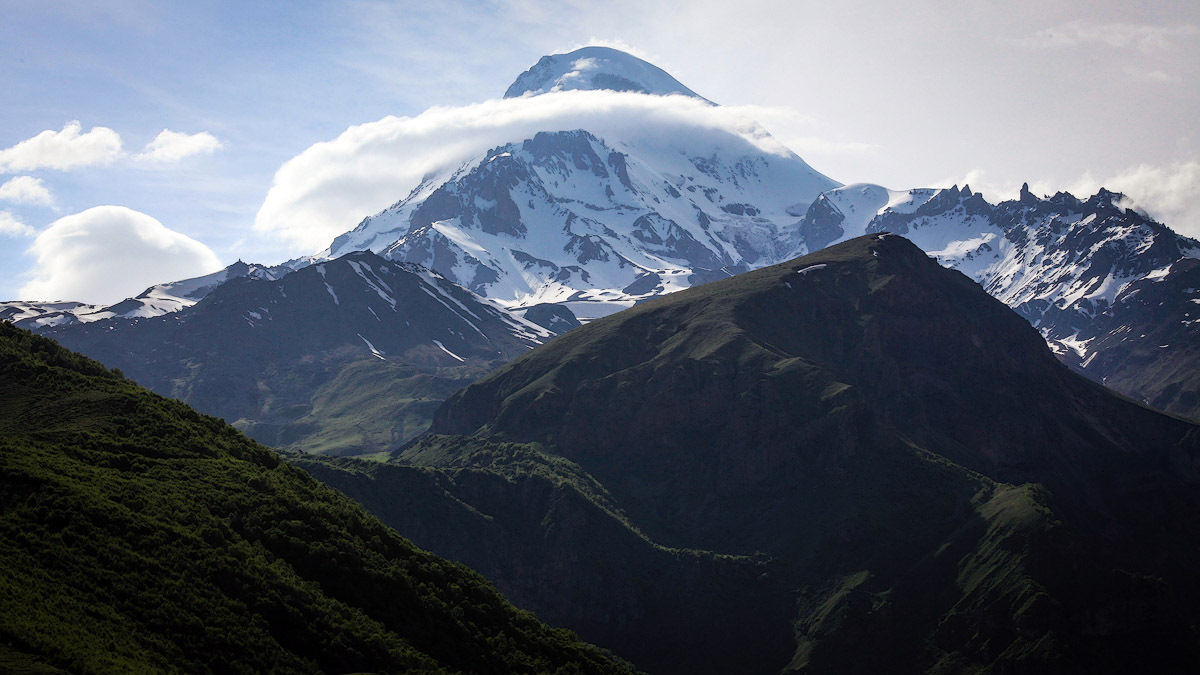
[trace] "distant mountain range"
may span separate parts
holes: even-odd
[[[297,458],[301,466],[359,500],[419,545],[482,570],[514,601],[621,653],[652,672],[1185,672],[1200,666],[1194,567],[1200,547],[1200,428],[1124,399],[1063,367],[1031,326],[960,273],[941,267],[900,236],[867,235],[795,260],[659,298],[568,332],[454,394],[437,412],[429,434],[405,446],[388,466]]]
[[[212,274],[185,280],[154,285],[135,297],[126,299],[112,305],[94,305],[71,301],[37,302],[16,301],[0,303],[0,320],[6,321],[28,330],[38,331],[59,326],[113,319],[147,318],[175,312],[193,305],[219,286],[228,281],[245,278],[276,280],[292,270],[285,266],[268,267],[245,263],[240,260],[222,270]]]
[[[763,150],[766,130],[710,127],[673,134],[629,124],[621,133],[558,128],[480,152],[474,159],[431,173],[408,195],[334,240],[323,253],[272,268],[239,264],[210,277],[155,286],[136,298],[105,308],[66,303],[0,303],[0,318],[37,330],[68,323],[149,316],[188,307],[224,280],[249,276],[269,280],[317,261],[368,249],[392,260],[419,264],[518,313],[540,304],[534,315],[557,310],[555,331],[669,292],[776,263],[865,233],[889,231],[908,237],[944,264],[964,272],[1033,323],[1063,361],[1099,382],[1167,411],[1200,418],[1200,368],[1195,310],[1200,284],[1193,283],[1200,245],[1130,208],[1124,196],[1102,190],[1084,201],[1065,193],[1038,198],[1025,189],[1017,200],[992,204],[968,188],[893,190],[870,184],[838,185],[786,150]],[[657,67],[615,49],[591,47],[542,59],[508,88],[507,97],[533,97],[564,90],[609,90],[633,95],[678,96],[713,105]]]
[[[552,332],[488,302],[421,267],[385,260],[367,251],[302,268],[278,279],[239,277],[217,286],[192,307],[152,318],[74,323],[45,329],[43,334],[116,368],[156,392],[179,399],[207,413],[223,417],[262,442],[278,447],[338,454],[361,454],[394,448],[425,430],[433,409],[452,391],[552,336]]]

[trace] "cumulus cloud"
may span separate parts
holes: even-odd
[[[37,259],[33,279],[20,288],[20,297],[32,300],[75,300],[93,303],[112,303],[136,294],[153,284],[208,274],[222,268],[217,258],[207,246],[167,227],[149,215],[122,206],[100,206],[56,220],[35,239],[29,250]]]
[[[1079,20],[1055,27],[1042,30],[1030,36],[1016,41],[1019,45],[1038,48],[1066,48],[1084,45],[1100,45],[1116,48],[1134,48],[1146,52],[1173,48],[1177,40],[1200,36],[1200,28],[1192,24],[1170,25],[1169,26],[1125,23],[1099,23]]]
[[[1065,190],[1080,198],[1086,198],[1096,193],[1101,187],[1124,194],[1127,199],[1123,206],[1139,210],[1176,231],[1189,237],[1200,238],[1200,203],[1194,197],[1200,193],[1200,161],[1187,161],[1165,166],[1138,165],[1105,177],[1098,177],[1089,172],[1067,183],[1057,183],[1046,180],[1029,181],[1030,191],[1037,195],[1046,195]],[[972,170],[960,179],[941,181],[940,185],[970,185],[974,191],[983,193],[986,199],[993,203],[1018,197],[1021,183],[1009,181],[995,182],[988,180],[982,170]]]
[[[152,142],[147,145],[143,152],[137,155],[138,159],[156,162],[176,162],[188,156],[199,154],[210,154],[223,147],[221,142],[214,136],[207,132],[201,132],[194,134],[189,134],[163,129]]]
[[[0,210],[0,235],[12,237],[25,236],[31,236],[36,232],[33,228],[23,223],[9,211],[5,210]]]
[[[49,190],[41,179],[29,176],[17,176],[0,185],[0,200],[18,204],[32,204],[46,206],[53,206],[53,197]]]
[[[605,91],[566,91],[525,98],[503,99],[458,107],[434,107],[414,117],[390,117],[349,128],[334,140],[315,144],[280,167],[255,221],[254,229],[284,237],[297,253],[319,251],[366,216],[376,213],[404,197],[427,174],[460,164],[487,149],[529,138],[539,131],[586,129],[602,137],[620,138],[638,146],[706,152],[698,143],[723,144],[747,153],[753,149],[786,157],[793,154],[747,114],[747,109],[731,106],[718,107],[685,95],[664,97]]]
[[[76,167],[110,163],[121,155],[121,139],[118,133],[107,127],[94,127],[85,134],[79,121],[73,121],[66,124],[61,131],[46,130],[13,146],[0,151],[0,172],[29,171],[46,168],[60,170],[72,169]]]

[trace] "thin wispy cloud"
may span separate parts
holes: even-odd
[[[1136,80],[1157,84],[1172,85],[1181,83],[1182,79],[1180,76],[1167,73],[1161,70],[1149,70],[1137,68],[1133,66],[1126,66],[1123,70],[1128,76]]]
[[[1139,164],[1109,176],[1097,178],[1088,173],[1076,180],[1069,188],[1074,192],[1090,194],[1102,187],[1125,194],[1141,210],[1180,233],[1200,239],[1200,204],[1194,196],[1200,193],[1200,161],[1187,161],[1164,166],[1154,166],[1147,164]]]
[[[1184,40],[1193,40],[1200,36],[1200,27],[1190,24],[1169,26],[1127,23],[1098,23],[1087,21],[1074,21],[1056,27],[1044,29],[1032,35],[1015,41],[1018,45],[1035,48],[1065,48],[1100,45],[1118,49],[1131,48],[1146,52],[1171,49]]]

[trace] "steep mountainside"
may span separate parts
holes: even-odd
[[[1103,190],[1085,201],[1066,193],[1038,199],[1025,188],[1019,199],[992,205],[968,188],[890,193],[877,186],[854,185],[825,193],[810,208],[801,225],[809,249],[865,233],[888,231],[906,236],[946,266],[962,271],[1037,327],[1061,360],[1089,377],[1164,410],[1200,418],[1200,325],[1200,289],[1196,271],[1200,242],[1181,236],[1129,207],[1124,196]]]
[[[902,237],[870,235],[793,261],[653,300],[562,335],[454,395],[438,411],[430,435],[406,447],[396,461],[434,471],[437,488],[488,515],[510,502],[535,522],[542,542],[579,523],[514,486],[538,476],[586,498],[610,520],[664,548],[753,557],[767,574],[749,583],[713,568],[685,577],[684,590],[663,589],[652,624],[674,635],[703,620],[769,636],[795,629],[789,646],[765,638],[752,652],[736,640],[656,643],[648,616],[628,609],[649,606],[644,589],[618,586],[591,614],[600,624],[571,623],[571,608],[560,609],[563,622],[629,653],[657,652],[652,671],[681,673],[707,661],[711,673],[739,658],[753,659],[758,673],[787,668],[801,672],[966,672],[986,668],[1027,672],[1119,672],[1135,669],[1185,670],[1197,666],[1194,566],[1200,562],[1200,429],[1118,397],[1061,366],[1030,326],[959,273],[942,268]],[[521,605],[551,605],[528,576],[561,574],[553,584],[586,588],[602,570],[590,567],[585,548],[618,540],[591,526],[596,536],[553,551],[577,567],[495,563],[487,573]],[[711,606],[702,619],[682,598],[733,583],[749,595],[780,594],[793,616],[785,621],[769,609],[757,618]],[[487,558],[452,528],[426,528],[428,546],[471,560]],[[406,518],[385,512],[389,482],[342,476],[344,485],[374,485],[376,498],[363,500],[404,530]],[[481,493],[488,473],[507,477]]]
[[[214,418],[201,416],[182,404],[148,393],[122,377],[45,339],[0,323],[0,577],[0,668],[3,672],[76,673],[178,672],[196,673],[447,672],[510,673],[632,672],[627,666],[516,609],[471,571],[418,550],[343,496],[323,486]]]
[[[384,260],[364,251],[302,269],[275,281],[239,279],[223,284],[190,309],[138,321],[112,320],[64,326],[45,332],[62,344],[123,371],[144,386],[235,423],[263,443],[303,450],[348,454],[383,451],[422,433],[435,406],[449,394],[495,365],[508,360],[548,338],[552,333],[488,303],[423,268]]]

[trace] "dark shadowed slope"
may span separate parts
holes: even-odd
[[[237,673],[400,672],[628,672],[628,668],[564,631],[549,628],[527,613],[516,610],[475,573],[417,549],[346,498],[323,486],[215,418],[201,416],[182,404],[149,393],[118,375],[43,338],[0,324],[0,600],[0,671]]]
[[[769,573],[752,582],[713,569],[691,576],[653,620],[616,609],[646,602],[645,592],[630,586],[593,609],[607,625],[570,624],[631,654],[657,656],[642,666],[661,672],[685,672],[681,665],[755,658],[757,673],[788,667],[803,672],[1097,671],[1197,665],[1194,569],[1199,561],[1196,427],[1125,400],[1062,367],[1030,325],[959,273],[946,270],[900,236],[866,236],[793,261],[657,299],[567,333],[457,393],[437,412],[431,435],[407,447],[397,461],[429,468],[439,490],[491,517],[498,509],[495,494],[508,494],[534,518],[543,555],[573,560],[569,581],[587,589],[602,568],[591,568],[584,541],[551,543],[554,528],[575,526],[550,507],[519,499],[515,486],[541,475],[661,548],[757,558]],[[748,647],[738,640],[667,643],[655,635],[704,620],[719,623],[735,615],[742,630],[792,631],[791,644]],[[709,606],[702,618],[685,598],[726,593],[728,583],[755,594],[781,593],[793,619],[780,621],[768,605],[758,618]],[[555,575],[552,565],[492,564],[487,573],[519,603],[553,608],[553,600],[530,590],[529,575]],[[423,540],[434,550],[451,550],[473,564],[488,557],[448,528]],[[490,498],[475,484],[482,474],[499,475]],[[368,504],[386,509],[387,481]],[[403,532],[411,523],[393,512],[391,519]],[[597,528],[600,542],[618,541]]]
[[[118,319],[63,326],[46,332],[61,344],[114,367],[155,392],[179,399],[205,413],[222,417],[264,444],[295,450],[331,454],[364,454],[392,449],[424,431],[436,406],[449,394],[494,367],[548,338],[552,333],[500,309],[421,267],[384,260],[369,252],[358,252],[298,270],[279,279],[235,279],[222,285],[192,307],[168,315],[135,321]]]

